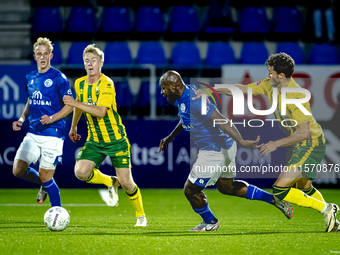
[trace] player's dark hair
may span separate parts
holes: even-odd
[[[267,60],[266,62],[266,66],[273,66],[274,72],[275,70],[278,74],[283,73],[285,74],[286,78],[290,78],[294,72],[295,62],[292,58],[292,57],[285,53],[279,53],[275,54],[271,54]]]

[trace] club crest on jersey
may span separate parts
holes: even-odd
[[[186,108],[184,103],[182,103],[180,107],[180,110],[184,113],[186,109]]]
[[[99,95],[99,89],[98,85],[95,89],[95,93],[98,98]]]
[[[45,87],[51,87],[53,83],[54,82],[50,79],[47,79],[47,81],[46,79],[44,83]]]

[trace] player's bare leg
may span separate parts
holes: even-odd
[[[42,184],[42,181],[40,177],[38,172],[34,169],[28,166],[30,165],[25,161],[20,159],[15,159],[13,163],[13,174],[20,179],[21,179],[34,183],[41,185],[40,189],[37,195],[37,201],[40,205],[42,203],[46,200],[47,196],[47,193]]]
[[[222,194],[241,197],[263,201],[273,205],[277,208],[289,219],[291,219],[293,215],[293,209],[290,203],[283,201],[268,193],[252,185],[250,185],[246,182],[241,180],[235,180],[232,178],[220,178],[216,183],[217,188]]]
[[[199,214],[202,218],[203,222],[197,226],[189,230],[192,231],[213,231],[218,230],[219,226],[219,221],[215,217],[211,211],[208,205],[208,201],[206,196],[202,190],[205,188],[201,187],[200,187],[194,184],[189,180],[187,180],[185,184],[184,191],[184,193],[186,197],[190,203],[194,211]]]
[[[116,168],[116,173],[120,184],[125,191],[130,201],[136,212],[137,221],[135,225],[136,226],[147,226],[147,220],[145,216],[144,208],[143,207],[142,196],[139,188],[134,181],[131,173],[131,169],[129,168]]]
[[[19,177],[17,178],[23,179],[30,182],[35,183],[42,185],[41,179],[40,179],[39,175],[34,169],[30,168],[28,163],[24,161],[19,159],[15,159],[13,163],[13,172],[14,176]],[[36,172],[34,172],[30,170],[34,170]]]
[[[99,171],[101,170],[94,168],[96,167],[96,163],[90,160],[84,159],[77,161],[76,165],[75,166],[75,174],[77,178],[88,183],[99,184],[103,184],[107,186],[108,188],[109,194],[108,205],[114,207],[114,206],[118,206],[118,199],[119,201],[118,192],[118,179],[114,176],[109,176]]]
[[[339,209],[337,205],[333,204],[328,204],[324,202],[307,195],[302,191],[296,188],[293,188],[293,185],[301,179],[304,179],[301,172],[296,168],[292,168],[282,172],[279,177],[276,181],[273,186],[273,192],[279,199],[288,201],[288,202],[296,204],[303,207],[313,208],[322,214],[324,218],[326,226],[326,232],[336,231],[338,227],[338,223],[336,219],[336,215]],[[300,181],[300,185],[301,183],[304,181]]]

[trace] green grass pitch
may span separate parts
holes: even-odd
[[[135,220],[134,211],[124,192],[120,189],[119,207],[112,208],[106,206],[101,198],[97,189],[62,189],[61,193],[63,206],[69,211],[71,219],[68,228],[62,232],[51,232],[44,226],[43,219],[44,214],[49,207],[49,200],[42,205],[38,205],[35,201],[38,189],[0,189],[0,254],[21,254],[25,255],[36,254],[149,254],[244,254],[327,254],[340,253],[340,233],[324,233],[325,225],[322,216],[317,212],[310,209],[294,207],[294,216],[292,220],[287,220],[279,210],[263,202],[246,200],[241,198],[226,196],[213,189],[206,190],[210,207],[221,224],[220,229],[216,232],[189,232],[188,230],[201,222],[201,218],[193,212],[182,191],[175,189],[141,189],[149,226],[142,228],[134,228]],[[340,204],[340,190],[321,190],[326,200]]]

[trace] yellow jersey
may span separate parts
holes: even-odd
[[[287,127],[280,125],[286,135],[291,135],[298,129],[298,125],[306,122],[310,122],[310,138],[302,141],[298,144],[304,146],[308,143],[312,142],[313,145],[319,145],[325,143],[325,140],[322,128],[316,121],[312,115],[306,115],[294,104],[286,104],[286,115],[282,115],[281,102],[281,94],[279,90],[277,90],[277,105],[276,109],[274,113],[275,117],[281,122],[285,119],[285,124]],[[271,78],[265,78],[263,80],[249,84],[246,88],[248,92],[248,87],[252,87],[252,93],[254,96],[259,95],[265,95],[269,98],[270,105],[272,105],[273,99],[273,88],[274,88],[271,84]],[[301,93],[293,93],[291,92],[286,95],[286,99],[301,99],[305,97],[305,94]],[[294,88],[301,88],[292,77],[287,87]],[[301,104],[311,113],[309,102]],[[296,122],[290,120],[295,120]]]
[[[88,134],[87,141],[93,141],[99,143],[112,143],[126,138],[126,131],[120,116],[117,111],[116,94],[113,81],[108,77],[104,73],[96,84],[87,84],[87,76],[79,78],[75,81],[75,91],[77,96],[77,100],[85,104],[107,107],[108,109],[105,116],[102,118],[96,117],[88,113],[84,112],[88,128]]]

